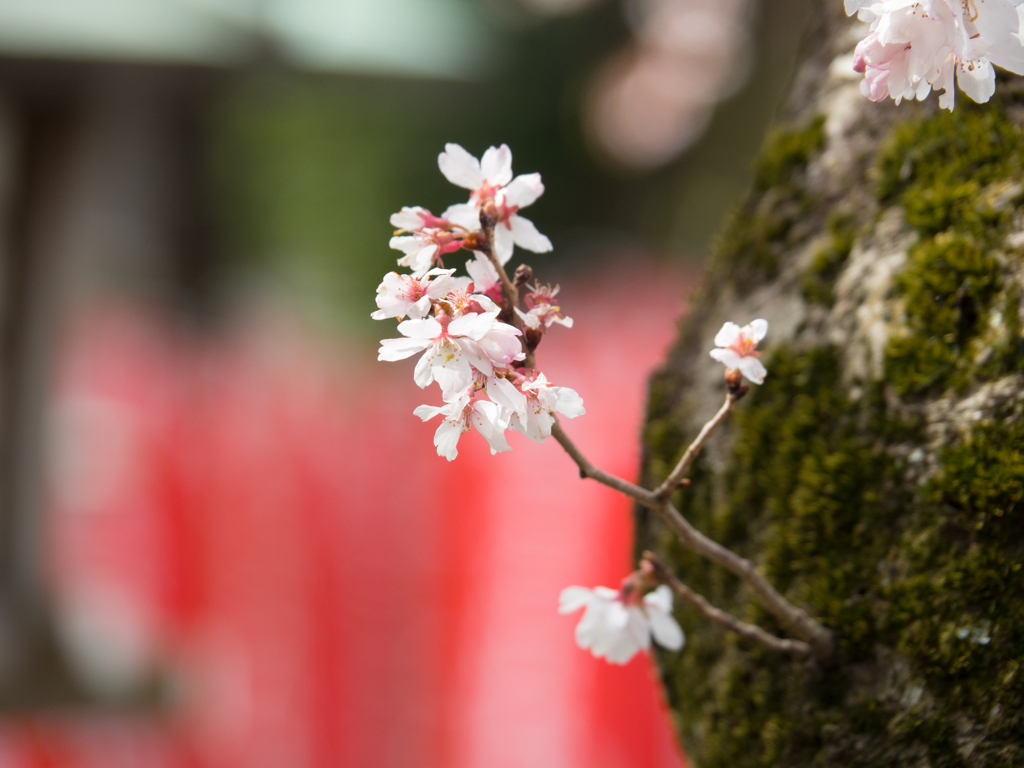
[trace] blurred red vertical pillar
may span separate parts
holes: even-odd
[[[491,457],[477,435],[467,435],[453,464],[436,457],[430,442],[436,424],[419,424],[410,411],[437,396],[411,383],[411,366],[374,364],[372,352],[317,342],[279,318],[250,325],[244,333],[213,340],[182,337],[165,321],[127,307],[107,306],[75,324],[61,362],[54,412],[93,413],[56,438],[71,455],[55,470],[51,516],[54,595],[63,612],[95,617],[92,641],[132,636],[136,665],[155,664],[175,682],[167,711],[132,717],[112,715],[11,720],[0,726],[0,766],[296,766],[487,768],[519,767],[676,768],[681,765],[649,659],[640,656],[624,667],[612,667],[574,646],[572,618],[556,614],[558,592],[570,584],[614,586],[631,568],[631,507],[627,500],[594,483],[581,481],[571,460],[551,441],[542,446],[512,438],[513,452]],[[568,303],[577,327],[554,330],[541,348],[541,364],[553,382],[578,389],[589,413],[565,425],[594,463],[626,477],[635,476],[646,378],[670,343],[682,283],[636,269],[627,282],[621,275],[575,288]],[[623,295],[643,296],[643,313],[612,311]],[[84,639],[72,622],[69,638]]]

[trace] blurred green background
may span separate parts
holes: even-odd
[[[749,77],[738,91],[718,106],[704,136],[678,158],[657,169],[628,169],[601,155],[587,141],[583,107],[588,80],[607,57],[630,40],[629,9],[619,2],[602,2],[571,15],[549,19],[520,8],[508,13],[463,0],[468,32],[481,39],[479,59],[454,78],[408,72],[401,77],[303,70],[269,56],[221,82],[206,119],[210,206],[217,240],[208,286],[215,296],[268,288],[293,297],[308,317],[360,333],[380,333],[369,319],[374,288],[398,254],[388,249],[388,215],[404,205],[422,205],[438,213],[464,197],[464,191],[449,185],[437,170],[436,157],[447,141],[459,142],[478,157],[488,145],[506,142],[513,149],[515,173],[541,171],[548,191],[527,214],[554,242],[556,251],[541,258],[561,271],[638,249],[659,258],[701,263],[726,210],[749,185],[751,163],[788,78],[808,0],[767,0],[750,8],[753,46]]]

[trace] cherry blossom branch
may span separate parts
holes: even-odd
[[[519,298],[518,289],[508,275],[495,252],[495,245],[494,231],[496,224],[496,219],[486,209],[482,209],[480,216],[481,227],[486,241],[486,246],[485,254],[497,272],[504,292],[510,304],[512,312],[512,325],[519,330],[523,331],[522,321],[516,310],[519,306]]]
[[[697,608],[704,616],[743,637],[778,652],[789,653],[802,657],[809,657],[815,654],[810,645],[803,641],[779,638],[754,625],[743,622],[727,612],[713,606],[702,596],[685,585],[650,551],[644,551],[643,556],[644,562],[649,563],[656,580],[669,586],[677,596]]]
[[[766,609],[778,618],[787,629],[811,646],[815,655],[823,662],[828,662],[834,653],[834,639],[832,633],[809,616],[806,612],[790,603],[758,572],[752,563],[707,537],[691,525],[669,500],[659,497],[653,492],[602,471],[589,462],[564,431],[556,418],[551,433],[579,467],[582,478],[594,479],[632,498],[658,514],[673,531],[684,546],[732,572],[753,589]]]
[[[725,402],[713,418],[704,425],[697,437],[687,449],[677,465],[669,475],[654,492],[654,496],[661,500],[668,499],[679,486],[685,477],[703,446],[713,433],[725,420],[733,409],[737,401],[742,397],[741,393],[734,394],[730,392],[727,396]]]

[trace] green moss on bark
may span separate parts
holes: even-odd
[[[683,652],[658,656],[684,744],[699,768],[771,766],[1021,766],[1024,758],[1024,398],[989,408],[936,454],[927,454],[922,418],[929,397],[960,392],[1024,369],[1021,317],[1021,252],[1005,244],[1019,214],[1024,178],[1024,132],[1006,115],[1016,92],[1009,88],[991,104],[925,116],[896,128],[875,159],[876,197],[881,208],[901,206],[918,236],[888,298],[894,332],[886,348],[882,382],[849,382],[842,377],[842,349],[793,343],[765,358],[770,373],[763,387],[755,387],[720,435],[724,452],[701,455],[688,488],[676,493],[678,507],[696,526],[752,560],[788,598],[837,631],[840,662],[832,669],[775,655],[725,632],[683,606],[677,613],[689,639]],[[792,253],[790,230],[805,225],[809,203],[800,188],[805,164],[821,147],[811,142],[808,154],[780,151],[727,231],[731,247],[718,255],[717,276],[743,285]],[[738,580],[679,547],[669,532],[640,512],[640,545],[659,549],[685,582],[723,608],[779,634],[785,634]],[[647,480],[660,481],[691,438],[685,358],[653,379],[645,437]],[[830,240],[799,287],[808,303],[831,304],[831,287],[853,245],[853,222],[833,216]],[[783,233],[767,228],[786,204],[791,213]],[[693,356],[694,333],[680,349]]]
[[[701,462],[689,488],[679,494],[680,510],[696,525],[757,562],[777,587],[837,632],[842,662],[834,671],[778,656],[730,636],[683,607],[678,614],[690,640],[684,652],[659,656],[687,748],[702,768],[789,765],[900,766],[926,757],[932,765],[1011,765],[1020,758],[1024,689],[1016,672],[1024,663],[1024,581],[1021,566],[1024,519],[1024,423],[1019,412],[1008,411],[941,455],[941,470],[919,489],[902,482],[908,465],[885,450],[886,434],[913,435],[913,427],[893,423],[876,397],[851,403],[839,381],[838,355],[828,348],[799,352],[782,349],[767,360],[771,375],[736,413],[729,472],[720,479]],[[735,580],[683,550],[663,531],[658,542],[688,584],[741,616],[777,632],[782,631]],[[667,467],[682,445],[666,439],[658,459]],[[964,738],[983,725],[986,736],[963,758]],[[888,679],[864,681],[888,666]]]

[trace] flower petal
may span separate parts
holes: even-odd
[[[431,342],[428,340],[419,339],[401,338],[399,339],[389,339],[381,341],[378,356],[378,361],[396,361],[405,359],[430,346]]]
[[[503,266],[510,260],[513,254],[515,239],[512,230],[503,224],[499,224],[495,227],[494,234],[494,246],[495,254],[500,264]]]
[[[732,322],[726,322],[716,336],[713,343],[718,347],[729,347],[739,338],[741,330],[737,324]]]
[[[758,319],[753,321],[749,324],[750,332],[750,337],[756,344],[765,338],[768,328],[768,322],[763,319]]]
[[[505,143],[498,147],[491,147],[487,149],[481,160],[481,168],[484,179],[489,185],[502,187],[508,184],[512,179],[512,152]]]
[[[669,650],[676,651],[682,648],[685,642],[685,636],[682,629],[672,615],[658,610],[650,610],[648,614],[650,629],[655,641],[661,646]]]
[[[710,356],[714,359],[724,364],[728,369],[736,369],[740,367],[740,363],[743,358],[732,349],[721,349],[717,348],[710,351]],[[757,358],[748,358],[752,360]]]
[[[466,203],[459,203],[448,207],[443,214],[444,218],[459,226],[471,231],[480,229],[480,222],[479,218],[480,212],[478,207],[472,204]]]
[[[450,461],[454,460],[458,456],[457,445],[463,430],[461,423],[446,418],[439,426],[435,433],[434,440],[438,455],[443,457]]]
[[[766,369],[759,359],[752,357],[742,357],[737,367],[745,377],[754,383],[758,384],[762,384],[767,373]]]
[[[514,214],[510,219],[511,231],[516,245],[536,253],[543,253],[550,252],[553,248],[549,239],[538,231],[532,221]]]
[[[503,202],[510,206],[524,208],[532,204],[546,191],[539,173],[533,173],[518,176],[509,183],[502,192]]]
[[[570,586],[562,590],[559,597],[559,604],[558,613],[563,614],[572,613],[590,604],[594,597],[592,590],[579,586]]]
[[[444,151],[438,156],[438,164],[441,171],[450,183],[473,191],[482,185],[483,177],[479,161],[461,146],[453,143],[447,143]]]

